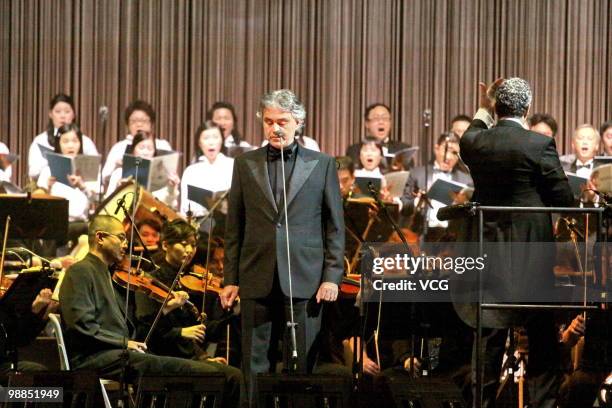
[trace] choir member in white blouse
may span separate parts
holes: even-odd
[[[364,177],[384,179],[381,170],[381,165],[383,158],[383,154],[382,145],[375,139],[367,138],[361,141],[358,168],[355,172],[355,177]]]
[[[237,117],[234,106],[227,102],[218,101],[213,104],[211,108],[207,111],[206,120],[215,123],[222,131],[224,142],[224,146],[229,149],[234,147],[251,148],[252,146],[247,142],[243,140],[237,128]]]
[[[188,189],[188,184],[214,192],[228,190],[231,185],[233,166],[233,159],[228,157],[221,153],[223,142],[223,137],[220,128],[216,124],[211,121],[207,121],[196,130],[197,149],[199,161],[187,167],[183,174],[181,185],[181,214],[187,214],[187,211],[191,210],[194,217],[204,216],[207,212],[204,207],[197,203],[187,199]]]
[[[158,155],[155,143],[155,139],[152,133],[146,132],[138,131],[133,138],[132,142],[126,147],[125,154],[127,154],[149,160]],[[180,179],[177,174],[168,174],[168,182],[167,186],[155,191],[151,192],[154,197],[173,208],[177,208],[179,191],[178,187],[180,183]],[[128,180],[122,178],[123,167],[116,167],[111,174],[107,190],[106,197],[110,196],[117,188],[118,186],[127,182]]]
[[[40,145],[50,149],[54,148],[59,128],[65,125],[71,124],[76,122],[76,113],[72,97],[63,93],[59,93],[51,99],[48,115],[49,119],[47,129],[35,137],[29,148],[28,157],[28,174],[31,179],[36,180],[39,176],[43,168],[47,166],[47,161],[43,156]],[[97,147],[89,137],[82,135],[82,153],[89,155],[98,155]]]
[[[84,182],[79,175],[75,174],[68,176],[69,186],[58,181],[51,175],[49,166],[47,165],[41,170],[37,185],[48,190],[51,195],[64,198],[69,201],[69,222],[82,221],[86,221],[88,217],[91,202],[93,202],[99,186],[98,181]],[[53,147],[55,152],[70,157],[75,157],[79,154],[83,154],[83,148],[82,135],[79,128],[75,123],[61,126],[58,130],[59,137],[55,138],[55,144]]]
[[[138,132],[153,133],[153,129],[156,119],[156,114],[152,106],[144,100],[135,100],[129,104],[125,110],[124,117],[128,132],[125,138],[112,146],[108,154],[102,170],[102,176],[105,183],[110,177],[112,172],[118,167],[122,167],[122,160],[127,147],[131,144],[134,136]],[[172,147],[167,140],[155,138],[155,146],[157,150],[164,150],[171,151]]]
[[[10,163],[4,157],[10,153],[8,148],[5,143],[0,142],[0,181],[11,182],[12,174],[12,167]]]

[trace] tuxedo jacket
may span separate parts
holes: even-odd
[[[470,170],[475,189],[472,201],[489,206],[537,207],[553,206],[568,207],[573,205],[573,195],[558,156],[554,139],[525,129],[515,121],[503,120],[489,130],[481,120],[475,119],[461,139],[460,148],[462,159]],[[535,297],[554,286],[553,266],[555,261],[554,250],[542,251],[542,246],[532,243],[553,241],[553,231],[550,213],[519,213],[505,212],[485,214],[484,237],[487,242],[504,242],[522,243],[518,252],[516,246],[498,245],[488,247],[493,253],[489,254],[488,269],[484,274],[485,301],[488,294],[486,288],[491,288],[492,300],[497,300],[500,295],[518,301],[527,297]],[[510,320],[504,320],[511,315],[490,311],[484,315],[485,327],[505,327]],[[465,241],[476,241],[478,236],[477,217],[473,217],[471,222],[466,222]]]
[[[238,156],[235,161],[226,222],[224,275],[224,285],[239,285],[241,299],[258,299],[266,297],[272,290],[276,270],[283,294],[289,296],[289,283],[285,220],[283,204],[276,205],[268,175],[267,146]],[[313,296],[323,281],[339,284],[343,273],[344,239],[344,219],[335,158],[298,146],[295,164],[287,189],[287,199],[290,254],[293,298],[309,299]]]

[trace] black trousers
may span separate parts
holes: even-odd
[[[282,355],[285,369],[288,369],[291,361],[292,343],[287,323],[290,319],[290,307],[289,298],[285,297],[281,290],[276,278],[274,286],[269,296],[263,299],[241,299],[242,329],[243,373],[247,389],[249,403],[250,407],[256,407],[257,402],[256,376],[260,373],[274,372],[278,358],[278,342],[282,338]],[[297,372],[301,374],[311,373],[317,356],[316,340],[320,330],[321,322],[321,304],[317,304],[315,299],[294,299],[294,319],[297,324],[296,331],[297,357]]]
[[[180,358],[147,354],[131,351],[127,351],[129,372],[137,376],[145,375],[174,374],[178,375],[212,373],[216,372],[224,374],[226,380],[224,394],[224,407],[239,407],[241,377],[240,372],[237,368],[213,362],[191,360]],[[79,369],[95,369],[101,377],[118,380],[121,374],[123,366],[124,350],[115,349],[100,352],[86,358],[74,368]],[[128,381],[136,380],[132,374]]]
[[[527,376],[527,384],[530,398],[529,406],[533,408],[555,408],[562,376],[560,352],[557,339],[557,332],[553,315],[547,312],[534,312],[526,315],[523,320],[529,341],[529,360],[526,368]],[[500,376],[502,362],[508,330],[504,329],[484,329],[481,346],[483,353],[483,408],[495,408],[495,399]],[[473,384],[475,384],[476,358],[476,348],[474,343],[472,360],[473,376]]]

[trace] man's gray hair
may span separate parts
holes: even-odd
[[[297,130],[299,130],[303,127],[306,116],[306,111],[304,106],[297,96],[290,90],[285,89],[278,90],[272,91],[263,96],[260,102],[259,108],[256,116],[261,119],[263,116],[263,111],[267,108],[277,108],[283,111],[289,112],[299,124]]]
[[[528,82],[523,79],[516,77],[513,78],[505,79],[501,85],[497,89],[495,93],[495,111],[500,118],[507,117],[522,117],[526,115],[532,100],[532,93]]]

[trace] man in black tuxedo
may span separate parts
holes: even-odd
[[[434,160],[426,166],[419,166],[412,170],[401,199],[403,204],[402,211],[402,216],[411,216],[415,210],[415,205],[419,205],[421,194],[417,191],[429,189],[434,182],[439,179],[457,182],[468,185],[472,185],[472,180],[470,176],[459,168],[459,137],[450,131],[440,135],[434,148]],[[432,199],[430,208],[428,204],[425,211],[427,222],[419,221],[424,225],[423,232],[426,241],[431,242],[436,241],[444,235],[448,226],[448,221],[440,221],[436,219],[437,210],[445,205]],[[416,228],[421,231],[420,226],[413,225],[412,228]]]
[[[382,145],[383,155],[388,160],[383,160],[382,164],[383,168],[387,168],[390,162],[388,158],[393,156],[396,152],[411,147],[401,141],[391,140],[390,135],[393,123],[391,111],[389,107],[382,103],[375,103],[366,107],[364,118],[364,125],[366,129],[367,136],[375,137]],[[361,143],[356,143],[349,146],[346,151],[346,156],[350,156],[354,163],[360,163],[360,153]]]
[[[314,364],[314,341],[319,331],[321,319],[321,301],[335,301],[343,271],[344,227],[342,203],[334,158],[302,147],[294,142],[295,132],[303,126],[306,113],[304,107],[292,91],[278,89],[263,96],[258,115],[262,119],[264,135],[269,142],[267,146],[244,154],[236,158],[229,198],[225,241],[224,288],[220,296],[224,307],[229,307],[239,294],[241,299],[243,367],[251,405],[256,401],[255,376],[274,368],[278,339],[284,331],[284,355],[288,362],[291,341],[286,329],[292,303],[297,329],[297,362],[293,358],[290,366],[301,373],[309,372]],[[286,198],[287,218],[284,211],[283,176],[286,176]]]
[[[480,84],[480,108],[460,142],[462,159],[470,169],[475,187],[473,201],[490,206],[571,206],[573,201],[572,193],[558,157],[554,139],[528,130],[525,121],[531,102],[531,91],[527,82],[519,78],[497,79],[490,87]],[[559,360],[556,331],[552,317],[549,313],[532,312],[520,314],[518,323],[523,324],[528,331],[530,352],[527,370],[529,377],[528,384],[532,407],[554,407],[560,379]],[[511,271],[511,276],[505,275],[492,284],[511,288],[516,296],[546,289],[553,285],[554,253],[537,252],[541,247],[529,244],[522,246],[524,253],[513,254],[486,271],[486,275],[501,276],[499,270]],[[550,215],[542,213],[504,213],[485,216],[485,240],[491,242],[535,243],[553,241],[553,229]],[[493,330],[484,337],[484,392],[483,407],[494,407],[495,394],[507,330]],[[507,315],[486,313],[483,320],[488,327],[501,329],[511,324]],[[477,220],[466,227],[467,239],[477,237]],[[493,126],[493,112],[498,115],[498,124]]]

